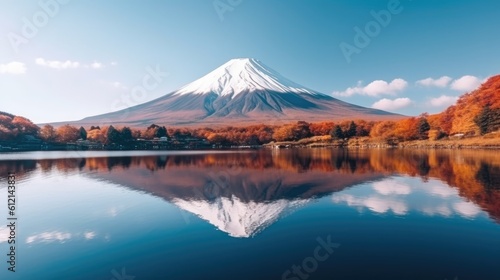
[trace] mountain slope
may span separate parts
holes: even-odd
[[[83,125],[92,125],[98,123],[123,124],[134,126],[142,126],[154,123],[166,125],[196,125],[278,123],[294,122],[299,120],[310,121],[320,121],[336,119],[394,119],[402,116],[378,110],[358,106],[341,101],[329,96],[304,87],[289,80],[257,60],[245,58],[231,60],[208,74],[176,91],[152,101],[120,111],[87,118],[76,123]]]

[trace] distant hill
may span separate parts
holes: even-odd
[[[469,93],[462,95],[455,104],[449,107],[442,113],[430,116],[430,121],[434,127],[438,128],[450,135],[457,134],[476,135],[488,133],[500,129],[500,74],[490,78],[477,89]]]

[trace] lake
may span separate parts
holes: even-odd
[[[0,229],[1,279],[287,279],[291,280],[308,279],[500,279],[500,151],[406,150],[266,149],[249,151],[143,152],[42,152],[11,154],[0,154]],[[15,272],[8,271],[9,237],[7,199],[7,172],[16,173],[16,253]]]

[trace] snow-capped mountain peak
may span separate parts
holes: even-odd
[[[282,93],[290,92],[293,93],[301,93],[318,94],[317,92],[295,83],[282,76],[277,72],[255,59],[251,58],[240,58],[236,59],[232,59],[208,74],[176,91],[175,94],[181,95],[186,94],[199,94],[214,93],[220,96],[230,95],[234,97],[239,94],[245,92],[249,92],[257,90],[264,90]]]

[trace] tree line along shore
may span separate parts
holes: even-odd
[[[454,105],[450,106],[441,113],[430,115],[426,113],[416,117],[403,117],[398,120],[375,121],[357,120],[328,121],[313,123],[302,121],[289,124],[275,125],[262,124],[242,126],[229,126],[192,128],[166,127],[160,124],[152,124],[146,127],[133,127],[108,125],[104,126],[76,127],[69,124],[56,127],[49,125],[38,126],[26,118],[0,111],[0,151],[20,150],[81,149],[186,149],[268,146],[273,147],[287,147],[298,146],[317,147],[321,146],[336,147],[381,148],[387,147],[414,148],[499,148],[500,141],[500,74],[490,78],[477,89],[460,97]]]

